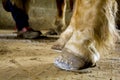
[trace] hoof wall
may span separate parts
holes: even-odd
[[[54,62],[55,66],[61,69],[68,70],[78,70],[82,67],[83,67],[85,63],[83,59],[80,57],[74,55],[69,52],[65,51],[62,51],[62,54],[58,57],[56,58]],[[65,53],[64,54],[64,52],[65,52]]]

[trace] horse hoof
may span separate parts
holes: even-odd
[[[56,58],[54,62],[55,66],[61,69],[68,70],[78,70],[85,65],[85,64],[84,60],[80,57],[76,56],[71,53],[66,51],[61,51],[63,52],[60,56]]]
[[[69,50],[64,48],[62,51],[62,55],[61,53],[60,56],[56,58],[54,62],[55,66],[56,66],[61,69],[66,70],[70,70],[70,71],[83,69],[91,67],[93,64],[91,60],[89,60],[86,56],[82,57],[84,56],[76,56],[74,52],[73,54],[73,52]]]

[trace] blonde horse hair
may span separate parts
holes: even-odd
[[[94,27],[93,34],[94,34],[94,38],[96,42],[96,47],[100,53],[111,53],[109,52],[115,48],[115,43],[119,37],[119,35],[116,28],[116,24],[115,21],[117,9],[117,4],[115,0],[104,0],[104,2],[101,2],[101,5],[105,5],[102,7],[103,9],[104,10],[97,14],[99,15],[96,16],[99,16],[97,21],[96,22],[96,27]],[[97,8],[101,8],[101,6],[100,6]]]
[[[99,53],[109,53],[109,51],[111,51],[114,47],[115,49],[115,43],[119,37],[119,35],[116,28],[116,23],[115,21],[117,9],[117,4],[116,0],[103,0],[105,1],[97,0],[99,1],[93,0],[86,1],[82,0],[76,0],[76,1],[75,5],[78,6],[74,11],[73,15],[73,19],[70,20],[72,20],[70,24],[70,25],[75,26],[75,31],[78,30],[82,31],[85,30],[89,30],[86,33],[90,36],[92,41],[89,42],[95,42],[94,46],[95,46]],[[89,2],[91,4],[86,5],[84,4],[88,4],[85,2]],[[85,36],[87,35],[82,35]],[[91,12],[92,10],[92,14]],[[82,6],[79,6],[80,5]]]

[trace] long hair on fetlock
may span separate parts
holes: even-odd
[[[99,52],[102,53],[111,53],[109,52],[115,48],[115,43],[119,37],[119,35],[116,28],[115,20],[117,9],[117,4],[115,0],[104,0],[104,2],[101,2],[101,3],[98,7],[100,11],[98,11],[98,17],[97,15],[98,19],[97,18],[96,23],[93,31],[94,37],[96,43],[96,47]]]

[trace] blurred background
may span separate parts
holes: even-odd
[[[31,5],[30,8],[29,12],[29,16],[30,20],[29,18],[30,25],[33,29],[37,30],[46,29],[52,28],[54,26],[54,22],[56,14],[57,8],[56,10],[56,5],[55,0],[33,0],[33,2],[29,5]],[[5,11],[2,6],[2,0],[0,0],[0,29],[15,29],[15,23],[11,15],[11,13]],[[67,0],[67,4],[66,19],[66,23],[68,26],[72,12],[70,12],[69,4],[69,0]],[[120,30],[120,8],[118,5],[118,10],[117,17],[116,22],[117,20],[117,24],[119,27]],[[119,6],[120,4],[120,0],[117,0],[118,4]]]
[[[30,20],[29,18],[30,26],[36,30],[47,29],[52,28],[54,25],[53,26],[55,18],[57,9],[56,10],[56,5],[55,0],[33,0],[33,1],[30,5],[29,16]],[[7,12],[3,9],[2,4],[2,0],[0,0],[0,29],[15,29],[15,23],[12,17],[10,12]],[[72,12],[70,12],[69,7],[69,1],[67,0],[67,7],[66,18],[66,22],[68,25],[71,15]]]

